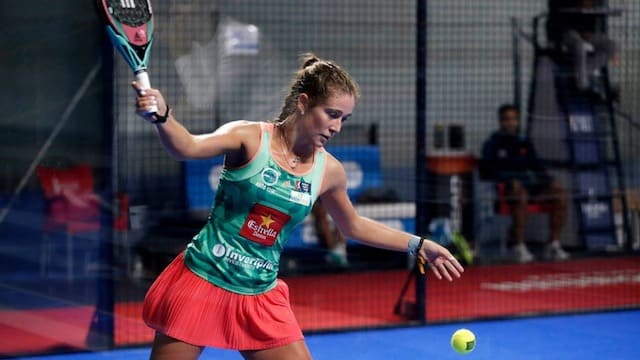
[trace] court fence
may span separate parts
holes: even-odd
[[[270,121],[276,117],[302,53],[311,51],[344,67],[360,84],[362,96],[352,117],[326,149],[342,162],[348,175],[348,193],[358,213],[398,229],[430,237],[449,248],[467,268],[462,278],[451,283],[420,274],[413,258],[404,253],[370,248],[346,238],[344,247],[332,247],[312,215],[292,233],[280,260],[280,275],[290,287],[292,308],[304,332],[308,333],[631,308],[640,306],[640,259],[639,104],[635,103],[640,87],[638,31],[640,3],[610,0],[589,11],[619,50],[612,64],[593,77],[594,92],[588,96],[574,90],[570,62],[547,35],[548,2],[433,0],[300,1],[156,0],[154,4],[155,36],[149,67],[152,85],[162,90],[176,117],[193,133],[207,133],[233,120]],[[0,355],[92,350],[150,344],[154,333],[141,319],[143,297],[154,279],[186,246],[207,220],[222,167],[222,159],[175,161],[164,150],[152,126],[135,115],[130,70],[113,52],[96,20],[73,25],[73,37],[91,33],[102,46],[77,56],[90,90],[78,91],[81,80],[70,81],[53,100],[34,105],[34,113],[11,112],[5,135],[0,203],[9,213],[0,223],[5,265],[0,265],[3,289],[0,332],[11,341],[0,345]],[[520,108],[520,135],[530,140],[548,173],[564,191],[566,218],[559,241],[572,258],[553,262],[544,257],[552,219],[546,206],[527,206],[525,241],[536,260],[520,264],[513,254],[513,202],[507,186],[485,176],[493,165],[481,156],[484,143],[499,127],[497,108],[507,102]],[[91,205],[96,217],[78,227],[55,222],[74,207],[54,196],[60,187],[87,188],[83,196],[101,200]],[[63,110],[76,93],[82,99],[58,135],[56,119],[42,119],[49,109]],[[7,60],[22,75],[18,51],[10,51]],[[94,9],[63,7],[57,11],[80,12],[92,19]],[[86,120],[98,110],[105,118],[99,126]],[[48,155],[34,162],[32,155],[44,148]],[[68,38],[51,36],[49,43],[68,43]],[[97,57],[102,78],[91,71]],[[42,74],[44,81],[61,81],[55,76]],[[49,138],[54,145],[48,149],[40,146]]]

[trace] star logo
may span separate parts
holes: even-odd
[[[240,235],[249,240],[265,246],[273,246],[279,235],[283,227],[288,223],[291,218],[290,216],[276,209],[257,203],[251,209],[240,231]]]
[[[270,225],[275,221],[271,216],[269,213],[267,216],[261,216],[262,222],[261,226],[262,225],[266,227],[266,228],[270,228]]]

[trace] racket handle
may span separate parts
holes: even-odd
[[[136,82],[140,85],[143,90],[145,89],[149,89],[151,87],[149,78],[148,73],[144,70],[142,70],[135,73]],[[157,113],[157,108],[158,107],[154,106],[145,114],[149,115]]]

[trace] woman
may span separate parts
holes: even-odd
[[[156,330],[151,359],[197,359],[205,346],[239,350],[245,359],[311,359],[310,355],[290,306],[287,284],[277,279],[278,261],[288,235],[309,214],[315,200],[319,197],[343,235],[376,247],[409,252],[426,260],[436,277],[451,280],[463,272],[462,267],[446,249],[431,241],[393,229],[358,215],[347,196],[345,171],[340,162],[324,150],[324,145],[340,131],[342,125],[352,114],[359,92],[358,86],[347,72],[335,64],[310,54],[304,56],[301,69],[297,72],[279,117],[271,123],[241,121],[229,122],[208,135],[192,135],[174,117],[161,93],[154,89],[142,90],[134,83],[137,94],[137,113],[155,125],[162,144],[173,157],[180,160],[225,155],[224,168],[208,222],[187,247],[163,272],[148,291],[143,312],[145,322]],[[147,115],[153,105],[158,107],[157,115]]]

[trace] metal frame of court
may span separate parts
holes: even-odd
[[[413,314],[411,318],[396,316],[390,312],[408,274],[406,270],[383,271],[366,274],[334,274],[287,280],[292,288],[292,306],[307,334],[338,332],[360,329],[407,327],[425,325],[436,328],[435,324],[456,322],[473,319],[489,319],[590,312],[605,310],[637,308],[640,304],[640,284],[636,281],[640,266],[638,256],[626,256],[615,258],[580,259],[562,264],[498,265],[494,268],[482,266],[470,268],[462,281],[453,285],[437,281],[418,273],[407,294],[413,301]],[[97,280],[99,287],[96,307],[84,306],[4,312],[0,317],[0,326],[18,324],[25,319],[40,319],[39,331],[46,334],[46,319],[75,319],[80,324],[70,336],[73,348],[108,349],[136,346],[149,343],[151,338],[149,330],[139,319],[141,302],[131,303],[117,302],[114,278],[109,271],[114,262],[112,241],[104,241],[100,250],[104,268]],[[424,160],[428,154],[425,134],[433,119],[428,118],[427,100],[429,15],[428,0],[417,0],[415,4],[416,26],[415,61],[416,65],[415,80],[415,195],[415,233],[428,234],[428,185],[432,180],[424,169]],[[105,157],[111,161],[108,189],[109,194],[118,187],[118,165],[117,126],[113,91],[114,53],[105,35],[102,70],[105,87],[103,133],[110,139],[104,149]],[[393,295],[379,299],[379,294],[366,285],[373,282],[381,283]],[[361,300],[340,295],[355,289],[365,295]],[[303,296],[319,289],[319,306]],[[329,279],[340,286],[336,288],[321,288]],[[414,335],[423,328],[397,329]],[[320,313],[326,321],[318,324],[314,317]],[[106,227],[107,239],[112,239],[111,229]],[[536,299],[531,295],[543,293],[545,297]],[[336,314],[343,316],[337,320],[330,318]],[[457,325],[446,325],[445,329],[451,329]]]

